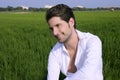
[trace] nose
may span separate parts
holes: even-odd
[[[53,28],[53,32],[52,30],[54,36],[57,36],[58,32],[57,28]]]

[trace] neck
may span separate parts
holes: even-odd
[[[76,31],[73,31],[73,32],[69,40],[69,42],[68,40],[65,44],[66,49],[70,51],[76,51],[77,50],[78,40],[79,42],[78,36]]]

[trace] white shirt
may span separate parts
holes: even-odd
[[[78,47],[75,61],[75,65],[77,69],[78,70],[74,73],[69,73],[68,71],[68,67],[70,59],[70,57],[63,43],[58,43],[60,42],[56,43],[56,44],[51,51],[49,55],[48,64],[48,71],[47,80],[59,80],[59,78],[60,70],[65,76],[66,74],[66,78],[63,80],[103,80],[102,69],[102,49],[101,40],[96,36],[92,34],[88,33],[81,32],[77,30],[76,29],[79,38]]]

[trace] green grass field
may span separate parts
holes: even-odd
[[[47,64],[48,56],[49,52],[53,46],[56,42],[56,40],[52,35],[45,20],[45,14],[44,12],[34,13],[17,13],[3,12],[1,13],[0,14],[0,80],[46,80],[47,72]],[[103,11],[99,12],[74,12],[76,17],[77,25],[77,29],[82,30],[80,31],[90,32],[99,36],[102,42],[103,58],[103,70],[104,80],[119,80],[120,78],[120,45],[119,47],[120,41],[120,11],[116,11],[112,12],[108,11]],[[64,80],[61,77],[60,80]],[[64,77],[63,75],[60,76]]]

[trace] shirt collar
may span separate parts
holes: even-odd
[[[78,35],[79,40],[81,40],[85,38],[84,32],[82,32],[76,29],[76,31]]]

